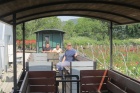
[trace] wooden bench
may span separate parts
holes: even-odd
[[[92,61],[73,61],[72,63],[71,61],[70,67],[65,67],[65,71],[66,69],[69,75],[78,75],[80,78],[80,70],[95,70],[94,66],[95,67],[94,65],[96,64]],[[75,83],[67,83],[67,86],[69,86],[71,93],[76,93],[77,89],[77,84]],[[72,80],[76,80],[76,78],[69,78]]]
[[[55,64],[59,62],[59,54],[57,53],[52,52],[48,52],[47,55],[47,61],[50,61],[54,63]]]
[[[53,63],[51,62],[26,62],[26,71],[52,71],[53,69]]]
[[[81,93],[109,93],[107,92],[116,93],[140,93],[140,82],[129,77],[121,74],[118,72],[111,70],[81,70],[80,73],[80,89]]]
[[[47,55],[47,61],[49,62],[53,62],[53,67],[56,71],[56,65],[59,61],[59,54],[54,52],[48,52]]]
[[[35,62],[41,61],[46,62],[47,62],[47,54],[45,53],[32,53],[32,61]]]
[[[54,71],[28,71],[30,72],[26,72],[23,82],[19,91],[19,93],[55,93],[57,92],[56,81],[56,72]]]
[[[31,71],[33,72],[29,72],[28,79],[30,87],[30,92],[39,92],[52,93],[56,93],[56,72],[54,71]]]
[[[101,86],[100,92],[102,93],[106,92],[105,93],[108,91],[105,81],[106,83],[108,79],[107,74],[103,76],[103,75],[105,71],[106,70],[81,70],[80,73],[80,89],[81,93],[91,93],[89,92],[94,93],[98,93],[98,89],[100,85],[100,83],[102,87]],[[104,79],[103,83],[102,85],[101,82],[101,80]]]

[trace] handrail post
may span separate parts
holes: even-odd
[[[112,37],[113,33],[112,35],[113,29],[113,24],[114,23],[110,22],[110,69],[113,69],[113,42],[112,38],[113,36]]]
[[[23,44],[23,72],[25,75],[25,22],[23,22],[23,27],[22,28],[23,32],[22,30],[23,36],[22,34],[23,38],[22,40]]]
[[[13,78],[14,84],[14,93],[17,93],[17,67],[16,62],[17,64],[16,59],[16,13],[13,13],[13,74],[14,80]]]

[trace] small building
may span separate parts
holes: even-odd
[[[7,71],[8,65],[9,67],[9,62],[11,62],[12,61],[13,63],[13,35],[12,31],[13,33],[12,25],[10,25],[1,21],[0,22],[0,77],[2,75],[2,71]]]
[[[63,47],[63,36],[65,32],[60,30],[54,29],[49,29],[47,30],[43,30],[35,32],[36,34],[36,40],[37,52],[41,52],[43,48],[44,46],[45,48],[46,43],[49,43],[51,47],[51,48],[55,48],[58,43],[62,49]]]

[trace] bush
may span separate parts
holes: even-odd
[[[87,44],[94,45],[100,45],[109,44],[109,41],[105,40],[107,41],[97,41],[91,38],[85,37],[73,37],[68,40],[64,40],[64,45],[65,45],[69,42],[70,42],[74,45],[89,45]]]
[[[70,42],[74,45],[89,45],[87,44],[94,45],[108,45],[111,43],[109,42],[111,41],[107,40],[102,41],[104,40],[101,41],[97,41],[91,38],[86,37],[82,37],[78,36],[80,37],[73,37],[68,40],[64,40],[64,45],[66,45],[66,43]],[[118,45],[140,45],[140,39],[133,39],[119,40],[115,40],[117,39],[113,40],[113,44]]]
[[[116,45],[140,45],[140,39],[128,39],[124,40],[113,40],[113,43]]]

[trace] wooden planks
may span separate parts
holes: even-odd
[[[115,85],[116,83],[116,86],[120,87],[122,89],[127,91],[127,93],[139,93],[140,92],[140,88],[138,87],[140,87],[140,83],[137,82],[127,77],[125,77],[125,76],[110,70],[108,72],[108,77],[112,80]]]
[[[54,86],[30,86],[30,92],[36,92],[34,93],[38,92],[41,93],[39,92],[51,93],[49,92],[53,93],[56,93],[56,87]]]
[[[120,88],[114,84],[110,82],[107,82],[107,86],[110,91],[114,93],[128,93],[124,91]]]
[[[36,78],[38,79],[32,78],[33,79],[29,78],[29,81],[30,85],[48,85],[55,84],[55,78]]]
[[[97,84],[95,83],[99,84],[101,82],[102,78],[103,77],[83,77],[85,78],[81,78],[81,82],[79,83],[86,84]],[[104,83],[106,83],[108,79],[108,77],[105,77]]]
[[[92,93],[97,92],[99,85],[82,85],[80,89],[81,89],[81,93],[87,92],[89,93],[92,92],[90,93],[94,92]],[[104,84],[101,89],[101,91],[105,90],[103,91],[107,90],[107,88],[105,84]]]
[[[48,52],[47,55],[47,59],[49,60],[51,60],[56,59],[54,60],[58,59],[59,61],[59,54],[57,53],[52,52]]]
[[[56,73],[55,71],[31,71],[29,72],[28,73],[28,77],[31,78],[52,78],[53,76],[53,79]]]
[[[107,75],[103,76],[105,71],[106,70],[81,70],[80,73],[80,87],[81,93],[85,93],[85,92],[89,93],[92,92],[90,93],[94,92],[93,93],[98,91],[98,90],[100,86],[100,91],[107,91],[108,90],[106,86],[106,83],[108,79]],[[100,81],[104,80],[103,81],[103,82]]]
[[[53,62],[53,65],[55,69],[55,65],[59,62],[59,54],[54,52],[51,52],[47,53],[47,61],[52,62]]]
[[[89,71],[85,70],[81,70],[83,71],[80,71],[80,75],[82,76],[86,76],[84,77],[89,76],[102,76],[105,70],[87,70]]]
[[[56,91],[56,72],[54,71],[31,71],[30,73],[29,71],[28,77],[29,77],[28,81],[29,79],[30,88],[30,92],[45,92],[49,93],[47,92],[55,93]]]
[[[125,24],[139,22],[139,15],[140,15],[139,11],[139,7],[140,3],[139,0],[127,0],[127,2],[124,0],[120,0],[116,2],[116,0],[107,0],[95,1],[97,0],[82,1],[82,2],[78,0],[73,1],[69,0],[68,1],[62,0],[53,0],[45,1],[47,0],[35,1],[33,2],[29,0],[23,1],[25,0],[15,1],[17,0],[12,0],[12,2],[9,2],[10,0],[1,0],[2,4],[0,3],[1,4],[0,9],[1,15],[0,13],[1,19],[7,20],[5,21],[8,22],[12,22],[12,17],[11,17],[14,12],[17,11],[17,22],[20,23],[27,21],[25,20],[30,20],[33,18],[39,18],[47,16],[58,15],[75,15],[91,17],[100,18],[115,22],[116,21],[119,23]],[[129,15],[130,14],[132,15]],[[107,16],[104,16],[105,15]],[[134,15],[136,16],[133,16]]]
[[[133,81],[138,82],[136,83],[140,83],[140,81],[137,80],[126,75],[117,71],[113,70],[110,70],[119,74],[132,80]]]

